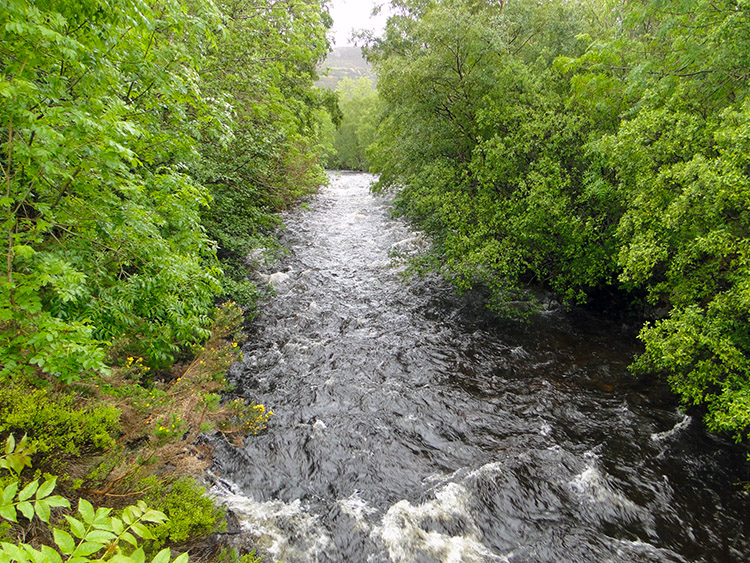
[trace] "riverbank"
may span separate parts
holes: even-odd
[[[58,476],[55,492],[73,506],[85,501],[98,509],[109,508],[118,512],[143,500],[150,509],[163,512],[167,520],[154,525],[140,546],[148,556],[168,547],[184,553],[200,553],[200,560],[232,562],[252,551],[220,550],[220,544],[207,538],[226,527],[223,510],[213,504],[201,482],[203,473],[211,462],[213,448],[196,439],[203,434],[215,434],[222,439],[239,445],[245,437],[262,431],[272,414],[264,406],[239,398],[225,399],[221,396],[229,390],[225,375],[230,365],[241,358],[243,311],[230,301],[214,311],[209,338],[180,363],[154,374],[142,358],[128,357],[122,366],[112,368],[108,373],[70,386],[43,379],[8,381],[0,391],[0,432],[8,436],[27,436],[26,465],[4,478],[4,486],[17,481],[21,489],[41,472]],[[47,544],[46,529],[34,520],[18,519],[1,530],[6,541],[24,542],[31,545]],[[52,524],[64,522],[61,514],[55,513]],[[256,559],[248,557],[242,563],[252,563]],[[7,519],[10,512],[0,514]]]

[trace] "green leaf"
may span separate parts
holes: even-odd
[[[10,434],[6,440],[5,448],[5,452],[6,454],[10,454],[14,452],[16,443],[13,434]]]
[[[35,563],[47,563],[46,558],[42,552],[35,549],[31,546],[27,544],[23,544],[23,547],[27,554],[30,559]]]
[[[131,525],[131,530],[140,537],[144,539],[153,539],[153,535],[147,527],[139,522],[136,522]]]
[[[114,517],[112,517],[110,522],[112,527],[112,531],[119,535],[123,533],[124,527],[122,520],[118,518]]]
[[[14,481],[5,487],[3,491],[2,500],[2,504],[5,505],[9,504],[13,501],[18,490],[18,481]]]
[[[42,553],[46,559],[50,563],[62,563],[62,559],[59,553],[55,550],[48,546],[44,545],[41,548]]]
[[[29,520],[32,520],[34,516],[34,509],[32,504],[28,502],[22,502],[17,505],[17,509]]]
[[[39,518],[45,523],[49,523],[50,513],[51,513],[49,504],[44,500],[40,500],[35,502],[34,507],[36,513]]]
[[[67,499],[63,497],[58,495],[54,495],[43,499],[46,504],[51,507],[65,507],[70,508],[70,503]]]
[[[39,488],[36,492],[36,498],[39,499],[49,496],[55,488],[57,477],[52,477],[54,478],[47,479]]]
[[[36,492],[39,487],[39,483],[37,479],[28,484],[18,495],[18,501],[24,501],[30,498]]]
[[[134,563],[145,563],[145,554],[142,548],[138,548],[131,554],[131,558],[136,562]]]
[[[184,553],[180,554],[172,563],[188,563],[189,556],[188,551]]]
[[[93,530],[86,534],[85,539],[86,541],[102,543],[103,544],[115,539],[116,539],[116,535],[110,532],[102,530]]]
[[[17,546],[6,542],[2,542],[2,548],[13,560],[21,562],[26,561],[27,557],[23,550],[22,550]]]
[[[69,524],[73,533],[77,538],[82,540],[86,532],[86,528],[84,524],[79,520],[68,515],[64,515]]]
[[[80,498],[79,500],[78,511],[81,515],[83,519],[86,524],[91,524],[94,520],[95,514],[93,506],[86,499]]]
[[[126,526],[130,526],[134,521],[135,519],[133,516],[133,508],[132,506],[128,506],[123,510],[122,514],[122,518]]]
[[[0,517],[13,522],[17,522],[16,510],[13,505],[7,505],[0,508]]]
[[[120,536],[121,539],[134,547],[137,547],[138,543],[134,536],[128,532],[123,532]]]
[[[94,519],[92,524],[99,529],[110,529],[110,519],[109,515],[111,511],[111,508],[100,507],[96,511]]]
[[[103,549],[104,545],[99,543],[93,542],[83,542],[76,547],[72,555],[74,557],[87,557],[93,554],[102,549]]]
[[[167,520],[167,516],[162,512],[155,510],[151,509],[146,512],[141,518],[145,522],[159,523],[163,523]]]
[[[168,563],[170,559],[171,553],[170,548],[164,548],[153,558],[152,563]]]
[[[20,474],[24,467],[31,466],[30,457],[24,452],[15,452],[17,453],[8,454],[6,457],[7,463],[9,464],[12,471],[17,474]]]
[[[76,547],[76,543],[72,536],[66,532],[58,529],[54,529],[53,532],[54,541],[58,546],[63,554],[67,555],[72,554]]]

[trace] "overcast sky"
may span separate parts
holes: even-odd
[[[330,10],[333,20],[332,31],[336,47],[340,47],[353,44],[351,37],[353,30],[372,29],[378,34],[383,30],[387,17],[385,8],[378,17],[372,18],[371,13],[374,6],[388,4],[387,0],[332,0]]]

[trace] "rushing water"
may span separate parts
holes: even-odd
[[[279,294],[268,303],[231,375],[239,393],[275,411],[267,430],[238,450],[217,440],[214,493],[240,517],[243,531],[235,541],[253,543],[273,561],[298,562],[493,562],[597,562],[750,561],[750,519],[747,495],[732,483],[749,478],[743,451],[704,433],[699,422],[682,413],[659,381],[634,379],[625,369],[636,349],[634,331],[595,316],[548,311],[525,323],[499,321],[469,297],[459,297],[437,279],[404,281],[391,255],[415,250],[424,242],[401,223],[390,219],[388,201],[369,194],[370,175],[338,173],[307,209],[299,209],[286,216],[288,256],[268,270]]]

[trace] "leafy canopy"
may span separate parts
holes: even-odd
[[[748,58],[750,54],[750,3],[732,0],[688,2],[677,0],[558,2],[466,0],[399,1],[382,39],[371,40],[367,54],[375,66],[383,106],[381,123],[370,151],[381,189],[395,188],[398,209],[433,236],[434,246],[422,265],[440,270],[462,290],[480,284],[491,289],[491,306],[504,313],[533,310],[534,300],[529,284],[553,290],[568,303],[583,303],[593,295],[622,292],[650,318],[639,335],[646,348],[633,364],[634,371],[664,374],[686,403],[708,405],[708,426],[744,438],[750,430],[750,351],[748,243],[750,232]]]

